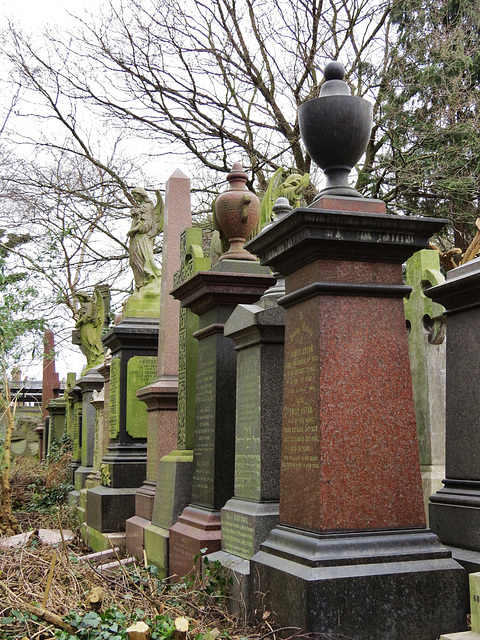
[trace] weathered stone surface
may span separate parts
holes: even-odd
[[[189,570],[193,564],[193,558],[203,547],[210,553],[220,549],[220,510],[233,495],[234,467],[236,360],[233,341],[223,335],[224,326],[236,305],[254,302],[275,280],[269,274],[268,269],[261,268],[257,263],[223,260],[208,272],[199,272],[177,288],[174,293],[182,300],[182,305],[192,309],[199,317],[199,330],[194,335],[199,339],[192,495],[192,504],[187,507],[178,521],[170,530],[170,572],[180,576],[189,563]],[[197,519],[198,506],[212,515],[208,517]],[[216,530],[211,530],[210,518],[216,522]],[[201,527],[205,523],[205,527],[203,545]],[[190,514],[194,517],[194,524],[189,524]]]
[[[423,289],[445,282],[444,276],[440,272],[438,251],[432,250],[423,250],[414,254],[406,263],[406,284],[412,287],[412,293],[404,300],[407,325],[409,332],[409,348],[412,382],[419,447],[425,510],[428,519],[428,497],[441,488],[445,472],[445,339],[445,319],[443,315],[444,307],[435,303],[423,293]]]
[[[298,626],[308,632],[342,635],[358,639],[399,640],[406,637],[424,640],[435,640],[442,631],[462,630],[466,626],[463,571],[433,534],[426,531],[416,429],[402,297],[410,291],[403,283],[401,263],[416,250],[426,247],[430,235],[446,222],[376,213],[370,201],[357,198],[349,211],[344,201],[332,210],[298,209],[265,230],[247,245],[265,263],[285,274],[286,294],[278,302],[286,308],[280,521],[251,560],[254,592],[266,594],[265,607],[276,612],[280,626]]]
[[[480,523],[480,444],[477,436],[478,424],[476,412],[471,409],[480,403],[480,394],[475,373],[478,368],[478,359],[480,355],[478,336],[478,324],[480,317],[480,261],[477,259],[448,272],[446,282],[425,291],[425,295],[446,307],[448,332],[447,351],[446,437],[446,476],[444,487],[431,496],[429,510],[431,527],[444,543],[451,547],[454,556],[469,571],[478,571],[480,567],[480,538],[478,534]]]
[[[144,531],[150,524],[152,515],[159,460],[177,446],[177,433],[178,374],[179,366],[179,303],[169,293],[173,286],[175,273],[181,264],[180,247],[180,235],[191,223],[190,181],[178,168],[166,182],[164,221],[162,274],[161,281],[161,303],[159,309],[159,322],[157,374],[148,386],[142,384],[137,396],[147,405],[148,412],[147,471],[146,483],[139,490],[136,503],[137,520],[129,526],[127,534],[127,548],[133,552],[138,553],[138,545],[129,546],[129,532],[140,526]],[[142,535],[138,531],[135,535],[135,541]]]
[[[126,520],[135,515],[135,491],[144,483],[146,472],[146,423],[136,425],[135,420],[145,414],[145,405],[136,398],[136,385],[147,377],[154,377],[156,356],[158,341],[158,321],[153,318],[126,318],[108,332],[104,338],[105,346],[111,349],[112,359],[110,370],[108,411],[109,429],[111,440],[106,453],[102,460],[100,472],[101,485],[87,491],[86,521],[88,526],[85,530],[89,537],[95,540],[100,548],[103,544],[104,534],[117,531],[124,532]],[[128,419],[133,420],[134,424],[128,425]],[[133,374],[129,379],[129,372]]]

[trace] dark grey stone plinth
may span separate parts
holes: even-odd
[[[280,526],[273,530],[265,543],[251,561],[254,591],[257,595],[257,615],[260,620],[265,607],[274,613],[280,626],[294,626],[317,633],[332,634],[357,640],[435,640],[443,633],[465,630],[466,626],[466,607],[463,569],[451,558],[450,553],[429,530],[404,530],[320,535]],[[452,602],[459,603],[456,607],[444,606]]]
[[[182,300],[182,306],[189,308],[199,316],[199,330],[194,334],[198,341],[198,353],[192,488],[191,505],[186,508],[177,522],[170,530],[170,574],[184,575],[192,569],[194,557],[205,547],[210,553],[219,550],[221,538],[220,525],[220,510],[234,494],[236,359],[235,346],[232,340],[224,336],[224,326],[237,304],[250,304],[258,299],[268,287],[275,283],[268,268],[261,267],[258,263],[236,260],[223,260],[209,271],[200,271],[176,288],[174,294]]]
[[[235,496],[226,503],[221,512],[222,524],[222,553],[215,553],[209,559],[221,561],[232,579],[230,610],[248,620],[251,611],[249,569],[248,561],[258,550],[270,531],[278,522],[280,483],[283,366],[284,358],[285,310],[277,305],[276,300],[284,291],[280,285],[276,294],[271,296],[268,290],[257,305],[239,305],[235,310],[225,325],[224,335],[234,340],[237,358],[236,436],[235,441]]]
[[[101,533],[120,532],[125,531],[125,523],[127,518],[133,516],[135,512],[135,488],[127,489],[116,489],[109,487],[99,486],[88,490],[87,508],[87,520],[89,527]]]
[[[480,404],[480,387],[478,383],[478,376],[480,357],[480,343],[478,337],[478,328],[480,320],[480,260],[476,259],[448,272],[446,283],[426,290],[425,295],[445,306],[447,319],[446,390],[446,477],[443,481],[444,487],[431,496],[429,508],[430,526],[444,543],[452,547],[454,556],[469,571],[480,571],[480,440],[478,436],[478,413],[476,409]]]
[[[76,469],[74,477],[74,488],[80,492],[84,489],[87,479],[93,471],[93,464],[95,443],[96,413],[95,409],[91,402],[94,392],[100,391],[104,385],[104,378],[98,371],[98,366],[85,372],[83,376],[76,382],[77,387],[80,388],[82,408],[81,413],[81,421],[82,419],[80,448],[81,454],[81,465]],[[80,503],[77,509],[77,520],[81,525],[85,519],[85,511],[82,504],[82,495],[80,495]]]

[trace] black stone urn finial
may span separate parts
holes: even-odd
[[[316,164],[324,171],[327,182],[326,187],[316,196],[315,200],[324,195],[332,195],[362,197],[360,193],[351,187],[348,182],[348,177],[354,165],[359,161],[367,146],[370,137],[373,121],[373,107],[366,99],[353,96],[344,80],[345,70],[341,63],[335,61],[327,64],[324,71],[325,82],[322,86],[319,97],[306,102],[299,107],[299,124],[301,136],[309,154]]]

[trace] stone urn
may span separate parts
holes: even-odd
[[[368,144],[373,124],[373,107],[366,99],[352,96],[349,88],[344,80],[345,72],[343,65],[338,62],[331,62],[325,66],[324,74],[325,80],[318,98],[303,103],[299,108],[299,126],[302,139],[309,154],[316,164],[324,171],[327,183],[325,188],[316,196],[315,200],[324,195],[333,195],[363,197],[360,193],[351,187],[348,182],[348,177],[354,165],[360,160]]]
[[[260,213],[260,202],[256,195],[247,189],[246,182],[248,178],[240,163],[235,163],[227,177],[230,187],[217,198],[214,207],[217,222],[230,244],[230,249],[220,256],[219,261],[226,259],[257,261],[257,258],[244,248],[245,241],[257,224]]]

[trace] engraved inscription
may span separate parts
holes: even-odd
[[[286,355],[284,381],[285,385],[285,396],[289,400],[284,404],[283,413],[283,424],[282,441],[283,445],[282,462],[282,470],[295,469],[319,469],[319,463],[318,444],[319,440],[318,413],[313,404],[315,393],[315,381],[317,377],[318,359],[312,343],[312,329],[302,320],[293,332],[289,335]]]
[[[223,550],[245,559],[249,559],[255,554],[255,542],[252,518],[242,514],[222,510],[222,546]]]
[[[195,435],[194,462],[194,473],[192,495],[194,501],[206,502],[201,498],[213,490],[214,481],[215,427],[215,376],[216,372],[215,351],[206,344],[199,343],[199,350],[196,404]]]
[[[136,392],[154,381],[157,375],[157,356],[135,356],[129,359],[127,366],[126,422],[126,430],[131,437],[143,438],[147,438],[148,421],[147,409],[145,403],[141,401],[137,398]]]
[[[120,369],[121,361],[120,357],[117,357],[112,360],[110,371],[110,381],[109,404],[109,432],[110,438],[114,439],[118,437],[120,428],[120,414],[119,410],[120,394]]]
[[[187,359],[186,346],[186,317],[187,311],[185,307],[180,307],[179,322],[179,359],[178,382],[178,424],[177,447],[184,448],[186,444],[186,363]]]
[[[82,426],[82,403],[77,401],[74,405],[73,432],[73,450],[72,454],[74,460],[79,460],[81,457],[81,448]]]
[[[261,412],[261,379],[259,369],[259,353],[252,349],[243,351],[239,355],[237,365],[237,400],[236,433],[235,482],[235,496],[259,500],[261,492],[260,428]]]

